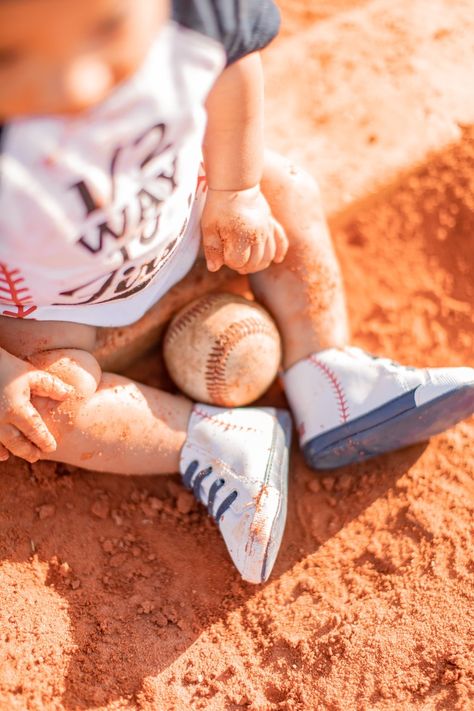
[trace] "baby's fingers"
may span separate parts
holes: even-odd
[[[63,401],[74,393],[74,389],[55,376],[40,370],[33,370],[28,375],[28,380],[31,393],[43,397],[47,397],[59,401]]]
[[[203,244],[204,252],[208,269],[212,272],[218,271],[222,266],[224,262],[223,247],[222,242],[218,234],[211,231],[203,233]]]
[[[275,250],[275,244],[272,233],[269,233],[267,237],[266,242],[262,245],[257,245],[252,248],[251,256],[248,262],[242,270],[238,270],[240,274],[251,274],[256,273],[265,269],[270,265],[274,258]]]
[[[4,461],[8,460],[9,456],[9,452],[8,451],[4,446],[0,444],[0,461]]]
[[[17,428],[9,424],[5,424],[0,427],[0,443],[10,452],[16,456],[20,457],[31,463],[36,462],[40,457],[40,453],[39,449],[26,439]]]
[[[252,249],[249,243],[249,236],[245,233],[241,234],[237,233],[232,234],[228,233],[224,245],[224,262],[230,269],[239,270],[245,267],[252,253]]]
[[[283,228],[277,221],[272,218],[274,228],[275,250],[274,262],[278,264],[284,261],[289,245],[288,239],[285,232]]]
[[[42,451],[46,453],[55,451],[57,446],[56,441],[49,431],[47,427],[38,412],[30,402],[27,402],[22,405],[21,411],[14,415],[11,419],[11,423],[26,436],[25,437],[38,447]]]

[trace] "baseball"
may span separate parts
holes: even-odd
[[[275,377],[281,360],[281,344],[279,334],[275,324],[263,307],[238,295],[223,293],[212,293],[194,300],[177,313],[171,322],[165,336],[163,349],[165,362],[172,379],[181,390],[194,400],[221,406],[243,406],[257,399],[269,386]]]

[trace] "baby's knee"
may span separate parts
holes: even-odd
[[[293,207],[298,210],[305,210],[309,207],[321,211],[321,193],[318,183],[312,175],[289,159],[273,152],[267,152],[266,155],[264,176],[262,182],[262,190],[273,208],[278,208],[283,202],[286,211]]]
[[[28,359],[34,367],[49,372],[74,388],[76,397],[81,399],[91,397],[96,391],[102,376],[102,371],[96,359],[89,352],[79,349],[57,349],[33,354]]]
[[[286,167],[286,172],[289,188],[295,192],[296,196],[308,202],[314,208],[321,209],[322,204],[321,193],[319,185],[315,178],[303,168],[288,161]]]

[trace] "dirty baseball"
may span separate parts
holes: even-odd
[[[183,392],[198,401],[224,406],[242,406],[254,401],[265,392],[275,377],[281,360],[281,349],[280,336],[274,323],[267,311],[257,304],[234,294],[214,293],[199,298],[186,305],[173,319],[165,335],[163,351],[166,365],[173,380]]]

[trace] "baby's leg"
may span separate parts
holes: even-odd
[[[286,394],[296,422],[301,444],[308,464],[315,469],[329,469],[367,459],[377,454],[425,440],[473,413],[474,405],[474,368],[408,369],[388,359],[374,357],[357,348],[347,346],[348,331],[341,275],[321,210],[317,186],[311,178],[278,156],[270,153],[267,160],[262,188],[276,219],[282,224],[289,238],[289,251],[285,261],[251,277],[252,286],[258,299],[267,305],[277,320],[283,340],[285,373],[283,379]]]
[[[126,474],[150,474],[178,472],[180,452],[185,440],[192,404],[187,400],[139,383],[115,374],[102,373],[96,360],[86,351],[61,349],[33,355],[30,360],[35,366],[53,373],[76,388],[77,397],[60,404],[54,403],[43,398],[34,398],[33,403],[58,443],[57,450],[51,454],[44,454],[45,458],[99,471]]]
[[[348,337],[347,316],[341,275],[321,206],[318,186],[308,174],[277,154],[268,152],[266,156],[265,170],[262,182],[262,189],[275,217],[286,231],[290,244],[286,260],[280,265],[273,264],[267,269],[251,276],[251,285],[257,299],[267,306],[277,321],[284,345],[284,369],[288,368],[296,362],[322,349],[346,344]]]
[[[95,470],[129,474],[144,474],[177,472],[179,468],[179,455],[184,442],[192,405],[184,398],[171,395],[114,374],[103,373],[94,357],[87,351],[95,345],[95,329],[74,324],[59,324],[48,322],[22,322],[1,318],[0,345],[13,354],[28,360],[37,368],[50,372],[75,387],[76,396],[61,404],[45,398],[33,397],[33,403],[57,442],[57,451],[45,454],[44,458]],[[61,348],[65,341],[69,348]]]
[[[255,583],[264,582],[270,574],[279,548],[285,525],[288,460],[291,426],[288,413],[278,410],[254,408],[232,410],[192,404],[184,398],[173,396],[114,374],[103,373],[94,357],[84,348],[76,347],[70,338],[68,348],[61,348],[61,330],[44,324],[32,327],[42,343],[47,342],[49,350],[38,349],[32,332],[24,340],[20,357],[27,359],[36,367],[55,375],[74,387],[77,395],[61,403],[38,397],[33,398],[33,403],[59,445],[53,454],[45,454],[44,458],[101,471],[126,474],[151,474],[180,472],[184,484],[207,509],[218,525],[233,562],[245,580]],[[94,340],[94,334],[78,332],[78,345],[82,338]],[[10,346],[13,351],[17,340],[11,333]],[[0,346],[2,342],[2,324],[0,319]],[[23,332],[29,328],[23,325],[18,328]]]

